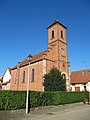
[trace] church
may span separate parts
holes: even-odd
[[[44,74],[48,73],[52,67],[56,67],[62,73],[66,79],[66,88],[68,92],[70,89],[70,63],[68,61],[68,54],[66,38],[66,29],[67,29],[62,23],[57,20],[56,20],[47,28],[48,32],[48,48],[45,50],[32,56],[32,58],[30,62],[30,90],[35,91],[44,91],[43,82],[44,82],[43,78]],[[28,73],[28,68],[29,64],[27,58],[17,64],[16,66],[11,69],[11,79],[10,84],[11,82],[10,89],[11,90],[25,90],[27,89]]]

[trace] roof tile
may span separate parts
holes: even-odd
[[[90,82],[90,69],[85,69],[87,70],[83,70],[72,72],[70,78],[71,76],[71,83],[85,83]]]
[[[44,51],[39,53],[32,56],[32,58],[31,63],[32,63],[36,62],[45,58],[46,54],[46,50]],[[18,63],[20,63],[20,67],[27,65],[28,65],[28,61],[27,58],[22,61]],[[12,69],[16,69],[17,67],[17,65],[12,68]]]

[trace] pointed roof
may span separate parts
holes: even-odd
[[[90,69],[84,69],[86,70],[81,70],[72,72],[70,78],[71,76],[71,84],[74,83],[85,83],[90,82]]]
[[[62,26],[66,29],[68,28],[65,26],[60,22],[58,21],[60,20],[56,20],[48,27],[47,28],[47,29],[54,25],[58,23],[58,24]]]

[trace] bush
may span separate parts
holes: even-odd
[[[65,104],[79,102],[84,102],[82,101],[86,98],[88,98],[88,92],[58,92],[60,91],[56,92],[40,92],[30,91],[30,107],[46,106],[49,105],[56,105]],[[7,110],[22,109],[26,107],[26,91],[0,91],[0,110]]]
[[[78,102],[82,102],[84,98],[85,98],[89,95],[88,94],[87,92],[53,92],[53,99],[52,97],[53,101],[52,99],[54,105],[65,104],[73,103]]]
[[[41,94],[39,100],[39,106],[45,106],[52,105],[52,97],[53,97],[51,92],[44,92],[42,93]]]
[[[17,109],[25,108],[25,103],[26,99],[25,101],[26,96],[26,92],[24,91],[0,91],[0,109],[4,110]]]
[[[48,74],[47,72],[44,76],[44,81],[43,86],[44,84],[44,90],[47,91],[66,91],[66,78],[65,80],[63,74],[61,74],[61,72],[56,68],[55,67],[51,68],[51,69]]]
[[[41,92],[30,91],[30,107],[38,107],[40,105],[40,101],[38,100],[40,100],[40,96]]]

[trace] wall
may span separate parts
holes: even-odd
[[[46,64],[45,66],[46,62],[47,61],[43,60],[38,62],[37,62],[30,65],[30,90],[39,91],[43,91],[43,85],[42,87],[43,80],[43,76],[46,72]],[[26,90],[27,88],[28,74],[28,65],[23,67],[22,67],[18,69],[15,69],[11,71],[12,76],[11,83],[11,90]],[[32,69],[34,69],[34,82],[32,82]],[[25,71],[25,82],[22,82],[23,78],[23,71]]]
[[[90,83],[89,81],[86,85],[87,91],[90,92]]]
[[[75,91],[75,87],[79,87],[80,89],[80,91],[85,91],[84,85],[85,86],[84,84],[74,84],[76,85],[71,85],[71,91]],[[90,91],[90,83],[89,81],[86,85],[86,90],[89,91]]]
[[[7,83],[6,85],[2,85],[2,90],[10,90],[11,84],[12,83]]]

